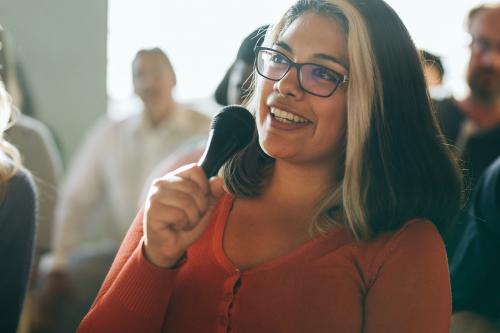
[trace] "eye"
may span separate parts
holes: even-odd
[[[477,51],[482,52],[488,51],[491,47],[490,43],[486,40],[481,38],[477,39],[474,39],[472,42],[472,48]]]
[[[271,56],[270,60],[272,63],[279,64],[288,64],[288,59],[284,56],[279,53],[272,53]]]
[[[320,66],[314,66],[314,69],[312,70],[312,74],[314,78],[318,80],[327,81],[335,83],[337,83],[341,81],[340,75],[331,70],[328,69]]]

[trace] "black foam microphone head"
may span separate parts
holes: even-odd
[[[221,166],[232,156],[237,152],[249,144],[253,136],[255,129],[255,120],[251,113],[243,107],[236,105],[231,105],[223,108],[219,113],[215,115],[212,121],[209,139],[204,153],[199,162],[208,178],[216,175]]]

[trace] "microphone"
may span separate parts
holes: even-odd
[[[203,169],[208,178],[215,176],[222,165],[231,157],[249,144],[253,136],[255,129],[255,120],[251,113],[243,107],[236,105],[225,106],[218,114],[213,117],[209,134],[208,142],[204,152],[198,163]]]

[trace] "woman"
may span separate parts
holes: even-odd
[[[134,223],[92,308],[80,326],[80,332],[114,331],[127,332],[343,332],[447,332],[450,326],[451,300],[446,255],[440,235],[459,207],[461,186],[458,168],[443,141],[430,108],[419,56],[407,32],[395,13],[382,0],[301,0],[292,6],[268,34],[257,55],[255,93],[248,105],[256,114],[257,133],[250,145],[225,165],[224,182],[230,194],[224,194],[221,178],[206,179],[199,165],[188,165],[154,182],[144,209]]]
[[[0,293],[2,301],[0,305],[0,331],[5,332],[16,332],[28,284],[34,247],[36,201],[33,182],[27,172],[21,169],[19,155],[16,149],[1,137],[8,125],[11,115],[11,108],[10,101],[2,81],[0,81],[0,220],[0,259],[2,263],[2,270],[0,274]]]

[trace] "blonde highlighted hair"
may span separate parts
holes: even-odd
[[[5,88],[4,84],[0,80],[0,199],[3,199],[8,181],[15,175],[21,164],[19,152],[15,147],[5,140],[3,136],[5,131],[11,124],[14,108],[12,104],[11,99]]]
[[[347,125],[343,160],[337,182],[318,204],[312,225],[315,231],[324,232],[338,225],[345,225],[357,239],[369,239],[382,231],[397,228],[411,218],[425,218],[433,221],[441,232],[452,221],[460,206],[461,198],[461,176],[456,159],[446,145],[436,122],[427,93],[419,55],[405,27],[391,8],[381,0],[298,0],[268,33],[263,45],[272,46],[292,22],[303,14],[310,12],[328,17],[337,22],[344,30],[348,48],[349,76],[347,95]],[[270,173],[274,160],[261,150],[256,133],[251,144],[228,162],[223,170],[227,188],[236,196],[249,197],[259,195]],[[247,103],[250,110],[256,111],[256,90]]]

